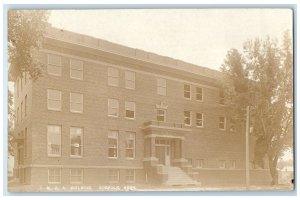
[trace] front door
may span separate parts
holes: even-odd
[[[166,166],[170,166],[170,147],[171,146],[167,145],[165,147],[165,164]]]

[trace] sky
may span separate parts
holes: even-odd
[[[147,51],[181,60],[198,65],[214,69],[219,69],[225,58],[227,51],[232,48],[242,51],[242,46],[245,41],[258,37],[263,38],[268,35],[279,40],[286,29],[292,30],[292,11],[288,9],[135,9],[112,9],[108,10],[102,9],[96,9],[94,10],[52,10],[49,20],[52,26],[106,40],[134,48],[141,49]]]

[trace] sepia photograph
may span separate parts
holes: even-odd
[[[7,9],[7,68],[8,74],[7,89],[7,148],[7,189],[9,193],[34,192],[110,192],[223,191],[294,191],[294,74],[294,8],[221,8],[180,8],[66,9]]]

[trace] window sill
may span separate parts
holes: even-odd
[[[131,158],[127,157],[124,159],[129,160],[136,160],[136,158]]]
[[[48,155],[48,157],[61,157],[61,155]]]
[[[135,118],[132,118],[124,117],[125,119],[130,120],[135,120]]]
[[[83,156],[71,155],[70,154],[70,158],[76,158],[74,159],[79,158],[83,158]]]
[[[108,117],[113,118],[119,118],[119,116],[109,115],[108,116]]]
[[[203,126],[196,126],[196,128],[203,129],[205,127]]]
[[[131,90],[135,91],[133,90],[137,90],[135,88],[131,88],[125,87],[125,89]]]
[[[59,109],[54,109],[48,108],[48,111],[54,111],[59,112],[63,110]]]
[[[76,111],[72,111],[70,110],[71,113],[78,114],[83,114],[83,110],[82,112]]]
[[[108,157],[108,159],[117,160],[119,158],[117,157]]]
[[[84,78],[80,79],[82,78],[70,77],[70,79],[75,80],[77,80],[82,81],[83,79]]]

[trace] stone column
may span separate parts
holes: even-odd
[[[156,157],[155,146],[155,137],[151,137],[150,140],[151,138],[151,157]]]

